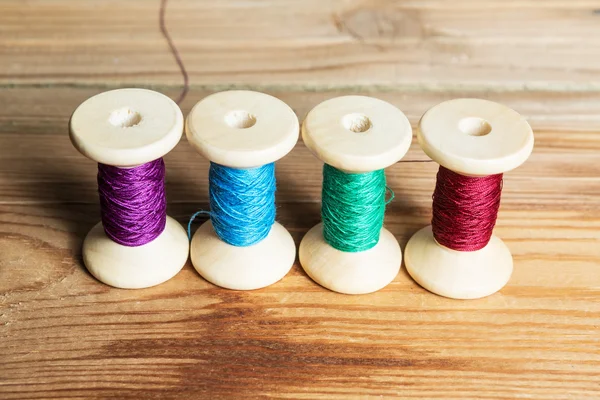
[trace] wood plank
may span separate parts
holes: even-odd
[[[81,101],[98,92],[94,89],[71,88],[21,89],[0,90],[0,104],[6,104],[0,110],[0,148],[12,150],[0,153],[0,203],[9,204],[90,203],[97,204],[95,175],[96,165],[79,154],[71,145],[67,133],[67,125],[70,114]],[[515,108],[530,120],[536,132],[536,147],[530,160],[523,166],[507,175],[504,193],[503,209],[541,208],[570,210],[573,206],[592,207],[597,205],[600,192],[600,118],[593,109],[600,106],[600,96],[549,95],[544,93],[525,96],[518,94],[495,94],[487,97]],[[279,203],[294,202],[320,201],[321,175],[321,164],[300,142],[291,153],[278,163],[278,199]],[[169,201],[191,203],[207,201],[207,163],[183,139],[173,152],[166,156]],[[425,207],[429,207],[437,165],[401,163],[388,169],[389,185],[402,196],[406,192]],[[405,111],[414,124],[425,110],[440,101],[454,97],[471,96],[471,92],[448,93],[444,95],[424,94],[400,94],[386,92],[375,95],[396,105]],[[270,92],[292,106],[300,118],[321,101],[346,92]],[[193,90],[182,107],[186,114],[194,103],[209,93]],[[428,159],[415,141],[404,161]],[[175,90],[165,92],[175,97]],[[549,125],[554,127],[552,131],[546,130]],[[544,107],[538,106],[543,99]]]
[[[94,205],[57,206],[0,205],[0,244],[3,256],[0,280],[1,396],[6,399],[41,398],[198,398],[252,398],[268,395],[278,398],[335,398],[360,395],[386,397],[464,399],[479,398],[502,399],[524,397],[539,399],[596,398],[600,393],[598,382],[600,367],[600,302],[600,275],[595,272],[600,253],[598,211],[585,216],[580,212],[511,211],[502,215],[498,231],[515,253],[516,269],[509,285],[499,294],[477,301],[456,301],[437,297],[418,287],[403,270],[390,287],[368,296],[345,296],[328,292],[312,282],[297,265],[280,283],[251,293],[221,290],[200,279],[189,265],[174,279],[155,288],[133,291],[111,289],[97,282],[82,269],[79,249],[82,237],[97,218]],[[281,208],[280,220],[290,228],[296,240],[318,219],[318,205],[295,203]],[[388,213],[386,225],[405,244],[407,238],[427,220],[407,205],[395,205]],[[175,205],[172,212],[180,218],[191,210],[187,206]]]
[[[0,229],[0,395],[3,399],[176,398],[351,398],[388,397],[434,399],[575,399],[600,397],[600,274],[597,267],[600,259],[600,122],[595,112],[600,100],[595,94],[489,93],[489,98],[517,108],[533,123],[537,145],[529,162],[507,176],[497,231],[514,253],[515,271],[510,283],[500,293],[476,301],[456,301],[435,296],[422,289],[402,270],[392,284],[376,294],[348,297],[326,291],[310,280],[297,263],[288,276],[273,286],[253,292],[236,292],[216,288],[199,277],[189,263],[179,275],[159,287],[133,291],[112,289],[94,280],[83,268],[80,247],[86,232],[99,220],[94,163],[77,154],[69,142],[66,127],[73,108],[100,88],[67,87],[63,88],[16,88],[0,90]],[[320,164],[301,143],[279,163],[278,220],[288,227],[296,242],[319,220]],[[386,213],[386,225],[404,247],[410,236],[429,221],[436,167],[435,163],[402,163],[387,169],[389,183],[398,195]],[[207,207],[206,163],[184,141],[167,157],[169,213],[183,223],[197,208]],[[375,93],[405,110],[414,124],[424,109],[446,98],[473,95],[468,91],[442,93]],[[321,100],[351,91],[270,91],[288,103],[301,116]],[[184,112],[208,92],[195,88],[183,105]],[[414,144],[406,159],[427,158]],[[165,93],[175,97],[178,90],[165,85]]]
[[[453,89],[484,91],[600,91],[600,15],[598,2],[593,0],[562,1],[556,0],[417,1],[299,0],[253,2],[174,0],[168,4],[167,24],[189,70],[192,83],[208,90],[236,87],[325,90],[351,88],[363,90],[417,90],[438,92]],[[89,85],[180,84],[181,77],[158,27],[158,0],[150,6],[147,1],[7,0],[0,3],[0,85],[79,83]]]
[[[248,88],[269,92],[290,104],[301,118],[318,102],[342,94],[371,94],[401,107],[414,125],[426,108],[454,97],[483,97],[509,105],[527,117],[536,132],[536,147],[530,161],[506,177],[497,231],[515,255],[515,272],[507,287],[490,298],[465,302],[440,298],[424,291],[403,270],[388,288],[368,296],[344,296],[326,291],[311,281],[296,263],[290,274],[274,286],[250,293],[221,290],[201,279],[188,264],[177,277],[158,287],[136,291],[116,290],[98,283],[83,268],[80,249],[84,235],[99,219],[94,163],[80,156],[72,147],[65,132],[69,115],[80,102],[100,91],[123,86],[146,86],[176,97],[182,80],[158,27],[158,1],[3,0],[0,4],[0,270],[0,397],[4,399],[59,398],[353,398],[388,397],[434,399],[575,399],[600,397],[600,200],[600,24],[600,6],[596,0],[483,0],[423,0],[243,1],[169,0],[168,25],[190,72],[192,88],[181,109],[187,114],[194,103],[211,92],[229,88]],[[299,242],[304,233],[319,220],[320,164],[301,143],[278,164],[278,218]],[[386,175],[398,198],[389,207],[385,223],[404,248],[409,237],[430,219],[435,163],[402,163],[389,168]],[[197,208],[207,208],[206,163],[184,141],[167,157],[169,213],[183,223]],[[427,159],[414,142],[406,160]]]

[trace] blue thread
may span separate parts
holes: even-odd
[[[197,217],[198,215],[203,214],[211,215],[211,213],[206,211],[201,210],[201,211],[196,212],[191,216],[187,226],[188,239],[191,241],[192,237],[191,230],[192,224]]]
[[[234,246],[249,246],[257,243],[267,237],[274,222],[276,214],[275,199],[276,184],[274,163],[267,164],[260,167],[248,169],[234,169],[211,162],[209,174],[209,195],[211,212],[199,211],[192,216],[188,225],[188,234],[191,238],[191,224],[196,216],[204,213],[210,216],[216,234],[225,242]]]

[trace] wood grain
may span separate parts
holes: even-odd
[[[598,1],[589,0],[451,1],[269,1],[259,2],[170,0],[167,21],[191,73],[192,88],[182,107],[185,115],[196,101],[218,89],[241,86],[269,92],[291,105],[301,119],[320,101],[342,94],[369,94],[395,104],[406,113],[413,125],[428,107],[454,97],[482,97],[506,104],[526,116],[534,128],[536,143],[533,155],[521,168],[507,174],[497,231],[515,256],[515,273],[503,291],[482,300],[456,301],[432,295],[415,284],[403,269],[390,286],[372,295],[346,296],[324,290],[309,279],[297,264],[280,283],[254,292],[221,290],[201,279],[188,262],[179,276],[158,287],[133,291],[113,289],[94,280],[81,264],[81,243],[86,233],[99,219],[94,163],[79,155],[67,138],[67,122],[74,107],[93,94],[124,85],[149,86],[174,98],[179,94],[180,76],[157,27],[158,2],[133,1],[0,1],[0,399],[199,399],[251,398],[588,399],[600,398],[600,76]],[[278,164],[278,220],[290,230],[297,244],[306,231],[319,221],[321,165],[301,143]],[[429,222],[436,167],[435,163],[400,163],[387,170],[390,185],[398,195],[386,214],[386,226],[404,247],[410,235]],[[207,207],[207,164],[184,139],[166,158],[169,214],[183,223],[198,208]],[[414,142],[405,160],[422,160],[426,157]]]
[[[274,88],[299,86],[319,90],[330,88],[356,88],[415,89],[439,91],[455,88],[490,90],[569,90],[584,92],[600,90],[600,4],[595,0],[485,0],[425,0],[336,0],[324,2],[319,0],[251,1],[174,0],[169,2],[166,21],[190,74],[192,84],[210,90],[232,87]],[[142,0],[119,1],[115,0],[78,1],[74,0],[4,0],[0,5],[0,85],[70,83],[126,86],[136,84],[163,83],[176,84],[182,82],[178,69],[158,28],[157,4]]]
[[[462,399],[530,397],[540,399],[594,398],[600,395],[600,335],[600,275],[596,272],[600,258],[599,162],[600,134],[587,125],[568,130],[536,130],[537,148],[527,164],[507,176],[497,233],[506,241],[515,257],[515,272],[508,286],[498,294],[482,300],[463,302],[436,297],[417,286],[403,270],[391,285],[377,294],[354,297],[330,293],[312,282],[297,264],[282,282],[266,289],[245,293],[219,289],[202,280],[188,264],[176,278],[159,287],[135,291],[111,289],[95,281],[82,267],[80,249],[84,234],[98,219],[94,163],[78,155],[69,142],[65,130],[70,112],[78,102],[96,91],[88,89],[15,89],[0,91],[0,138],[3,151],[0,160],[0,309],[1,360],[0,391],[3,398],[141,398],[229,398],[269,396],[279,398],[330,398],[368,396]],[[297,242],[319,218],[320,164],[301,144],[279,163],[279,221],[288,227]],[[430,163],[393,165],[387,175],[399,199],[387,210],[386,225],[404,246],[410,235],[428,222],[436,166]],[[167,159],[170,214],[183,222],[197,207],[206,207],[206,163],[183,141]],[[301,114],[318,101],[338,93],[283,93],[274,93],[291,104]],[[441,99],[423,96],[420,104],[408,103],[410,115]],[[422,152],[413,146],[407,159],[424,159]],[[195,92],[183,108],[205,94]],[[541,116],[525,109],[533,123]],[[563,109],[565,121],[574,116]],[[397,104],[402,98],[386,97]],[[560,96],[547,104],[561,103]]]

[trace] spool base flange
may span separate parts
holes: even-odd
[[[177,274],[187,262],[189,250],[187,235],[184,228],[175,220],[167,215],[166,225],[164,231],[152,241],[142,246],[130,247],[119,244],[113,241],[106,235],[101,222],[94,226],[85,238],[83,245],[83,260],[88,271],[98,280],[113,287],[129,289],[145,288],[157,285],[168,280]]]
[[[333,291],[346,294],[364,294],[374,292],[381,289],[394,280],[400,269],[402,258],[402,253],[398,242],[390,231],[385,228],[381,228],[380,239],[376,246],[368,250],[360,252],[345,252],[336,249],[326,242],[323,236],[323,224],[319,223],[310,230],[303,238],[299,250],[299,256],[302,267],[313,280],[322,286]]]
[[[486,246],[480,250],[469,252],[456,251],[438,244],[434,239],[431,226],[427,226],[416,233],[409,241],[405,250],[405,263],[408,272],[417,283],[429,291],[442,296],[457,299],[474,299],[484,297],[492,294],[503,288],[510,278],[513,268],[513,262],[511,254],[508,248],[501,239],[494,235]]]
[[[288,231],[281,225],[275,221],[268,236],[260,242],[251,246],[241,247],[230,245],[220,239],[215,232],[210,220],[199,227],[193,237],[191,244],[191,257],[192,263],[199,274],[208,281],[220,287],[236,290],[253,290],[268,286],[280,280],[287,274],[294,264],[296,253],[295,243]]]

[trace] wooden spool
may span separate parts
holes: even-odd
[[[74,112],[69,123],[70,137],[73,144],[82,154],[99,163],[125,168],[131,168],[158,159],[173,149],[180,139],[183,131],[183,116],[177,104],[163,94],[143,89],[118,89],[96,95],[82,103]],[[103,283],[120,288],[144,288],[159,284],[171,278],[178,273],[187,261],[189,248],[186,232],[178,222],[167,216],[165,229],[156,239],[142,246],[130,247],[116,243],[107,237],[101,222],[92,228],[83,242],[83,257],[85,265],[91,274]]]
[[[490,101],[475,99],[456,99],[442,103],[427,111],[420,120],[417,136],[420,144],[426,154],[441,165],[457,173],[468,176],[484,176],[507,172],[521,165],[531,154],[534,142],[533,132],[526,120],[511,108]],[[417,232],[408,242],[405,252],[405,262],[408,271],[415,281],[431,292],[447,297],[458,299],[472,299],[487,296],[501,289],[509,281],[514,264],[510,251],[500,238],[492,234],[490,242],[482,249],[470,252],[455,251],[437,243],[433,236],[432,229],[429,225]]]
[[[363,173],[383,169],[397,162],[405,155],[412,141],[412,131],[409,121],[401,111],[389,103],[373,98],[362,96],[344,96],[325,101],[309,112],[302,126],[302,136],[305,144],[320,160],[347,173]],[[378,244],[369,250],[358,252],[346,252],[336,249],[326,242],[323,236],[323,227],[321,223],[311,229],[302,239],[299,250],[300,263],[308,275],[319,284],[333,291],[349,294],[358,294],[374,292],[386,286],[395,278],[401,266],[402,254],[398,243],[393,234],[382,227]]]
[[[210,95],[195,105],[186,121],[186,134],[189,142],[203,156],[214,163],[233,168],[246,169],[253,168],[277,161],[293,149],[299,137],[299,125],[298,118],[290,107],[280,100],[267,94],[250,91],[227,91]],[[278,281],[288,273],[294,263],[296,254],[295,244],[289,232],[280,224],[275,222],[268,236],[259,243],[245,247],[233,246],[221,240],[215,232],[210,219],[196,231],[191,242],[191,260],[198,273],[214,284],[228,289],[249,290],[265,287]]]

